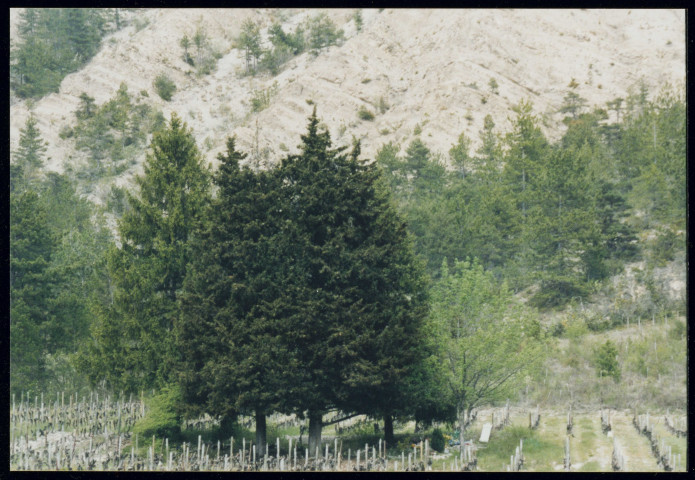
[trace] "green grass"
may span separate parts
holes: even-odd
[[[500,431],[493,432],[488,445],[478,451],[478,465],[481,471],[506,471],[506,467],[520,442],[523,438],[523,452],[525,460],[523,470],[540,471],[554,471],[553,466],[562,460],[564,453],[562,442],[558,442],[557,436],[549,433],[542,433],[536,430],[531,430],[524,426],[518,425],[513,425]]]
[[[594,472],[601,471],[601,467],[599,463],[596,461],[590,461],[585,463],[576,471],[583,472]]]

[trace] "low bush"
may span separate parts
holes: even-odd
[[[176,90],[176,85],[169,77],[164,74],[161,74],[155,78],[154,85],[155,89],[161,98],[166,101],[170,101],[172,97]]]
[[[369,110],[365,107],[361,106],[358,111],[358,116],[361,120],[370,121],[374,120],[375,117],[374,113]]]
[[[152,397],[148,402],[148,410],[145,416],[136,422],[133,428],[133,433],[147,437],[154,435],[161,438],[179,439],[181,435],[181,423],[182,415],[178,408],[182,401],[180,390],[175,386],[167,386],[160,393]]]
[[[445,447],[445,440],[443,434],[439,428],[435,428],[432,433],[431,438],[431,448],[439,452],[443,452]]]

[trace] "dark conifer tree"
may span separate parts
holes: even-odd
[[[273,171],[255,171],[239,164],[246,156],[235,149],[235,139],[229,138],[225,155],[219,154],[220,166],[213,179],[219,193],[208,208],[195,240],[193,260],[187,275],[181,303],[182,310],[178,328],[178,348],[182,355],[180,368],[184,399],[190,404],[224,416],[228,421],[238,412],[254,413],[256,418],[256,444],[259,454],[265,454],[265,415],[283,409],[282,400],[289,393],[292,365],[283,345],[284,325],[282,321],[290,297],[284,297],[285,279],[280,268],[284,259],[282,240],[277,238],[280,232],[279,216],[283,207],[279,202],[277,178]]]
[[[310,453],[320,444],[323,413],[330,408],[376,414],[390,414],[398,408],[406,378],[419,360],[420,324],[426,313],[426,294],[420,267],[415,260],[405,224],[398,217],[390,202],[378,168],[359,159],[359,143],[348,155],[343,148],[332,149],[328,131],[319,131],[315,110],[310,119],[307,133],[302,136],[301,153],[283,160],[280,171],[295,248],[287,259],[294,271],[291,282],[298,311],[287,319],[289,326],[286,338],[301,369],[295,377],[293,401],[296,412],[308,411]]]

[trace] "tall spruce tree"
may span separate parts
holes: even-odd
[[[181,352],[180,378],[185,401],[229,420],[238,412],[254,412],[256,419],[256,445],[258,454],[265,454],[265,436],[266,414],[283,409],[282,401],[291,387],[292,363],[283,344],[284,328],[282,318],[289,307],[283,289],[286,280],[281,269],[285,254],[281,249],[292,245],[279,238],[281,225],[278,220],[283,208],[279,202],[277,178],[273,171],[253,171],[246,164],[243,168],[238,163],[247,156],[235,149],[235,139],[229,138],[226,154],[218,156],[221,164],[213,179],[219,191],[205,214],[193,246],[195,254],[186,278],[181,303],[182,310],[177,330],[178,348]]]
[[[108,258],[108,268],[113,290],[113,303],[102,310],[93,328],[94,341],[88,344],[80,363],[94,382],[105,378],[114,389],[134,390],[161,386],[171,380],[172,368],[177,357],[174,347],[173,325],[178,313],[177,301],[191,256],[189,241],[203,208],[209,199],[209,170],[204,164],[190,129],[173,113],[168,128],[155,134],[145,161],[144,175],[136,178],[139,189],[137,196],[128,194],[128,201],[131,208],[120,220],[118,230],[120,246],[111,248]]]
[[[333,149],[328,131],[319,131],[315,109],[306,134],[302,136],[301,153],[284,159],[279,169],[295,247],[286,260],[294,272],[290,284],[298,310],[287,319],[287,341],[300,368],[295,377],[292,399],[295,412],[309,411],[309,448],[312,453],[320,443],[323,413],[330,408],[379,414],[389,414],[389,402],[396,408],[408,374],[418,362],[422,322],[426,313],[426,294],[420,267],[417,266],[405,225],[399,218],[391,205],[378,168],[359,159],[359,144],[348,154],[341,148]]]
[[[50,260],[56,245],[56,239],[50,230],[46,210],[38,194],[33,191],[29,191],[19,194],[11,195],[10,202],[10,385],[12,392],[31,390],[38,391],[45,376],[44,357],[47,348],[46,326],[51,321],[51,289],[54,282],[50,272]]]

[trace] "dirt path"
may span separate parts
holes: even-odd
[[[592,471],[611,472],[612,440],[602,433],[600,418],[598,414],[589,414],[575,417],[574,422],[573,431],[574,437],[571,437],[570,444],[571,471]]]
[[[659,472],[663,471],[657,464],[655,457],[652,454],[648,439],[644,436],[640,435],[632,424],[632,417],[622,412],[615,412],[612,417],[613,434],[618,440],[622,446],[625,457],[627,471],[636,472]]]

